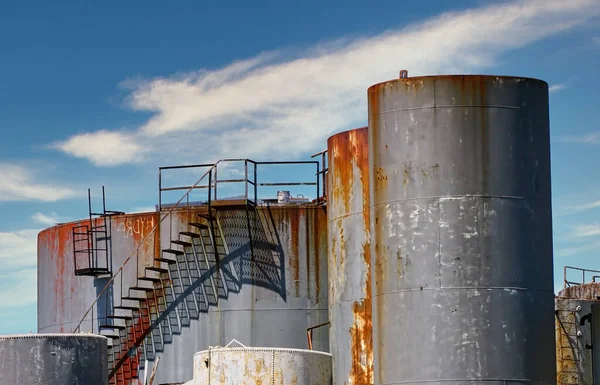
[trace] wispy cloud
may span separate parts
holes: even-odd
[[[41,224],[48,225],[54,225],[58,223],[62,223],[67,221],[66,219],[62,218],[55,213],[46,214],[39,212],[38,212],[31,216],[32,220],[33,220]]]
[[[551,93],[555,93],[566,88],[567,87],[566,84],[554,84],[550,86],[549,87],[548,91]]]
[[[9,311],[11,307],[16,307],[20,308],[27,305],[37,302],[37,271],[34,265],[34,267],[14,272],[0,274],[0,291],[2,294],[0,297],[0,308],[4,314]],[[15,316],[17,316],[19,312],[15,312]]]
[[[560,141],[565,142],[577,143],[586,144],[600,144],[600,132],[593,132],[589,133],[580,135],[570,136],[563,136],[558,138]]]
[[[2,266],[2,271],[11,271],[19,269],[35,267],[37,260],[37,236],[40,230],[29,229],[10,232],[0,232],[0,266]]]
[[[66,187],[61,187],[44,183],[39,180],[39,176],[22,166],[11,164],[4,164],[0,163],[0,201],[17,201],[34,200],[50,202],[74,196],[75,192],[71,189]]]
[[[128,102],[132,110],[153,112],[153,116],[135,131],[102,131],[74,136],[54,146],[75,157],[84,158],[97,165],[106,166],[136,162],[162,156],[178,161],[197,160],[198,154],[210,162],[225,156],[256,157],[294,157],[324,146],[324,139],[336,131],[366,124],[366,88],[375,83],[396,77],[400,68],[408,68],[411,75],[446,73],[465,73],[491,68],[498,57],[504,53],[577,26],[600,13],[600,2],[593,0],[534,0],[526,2],[520,1],[450,13],[400,29],[388,31],[379,35],[318,45],[291,58],[280,52],[270,52],[214,70],[205,69],[178,76],[125,82],[130,91]],[[115,154],[112,148],[116,143],[122,150]]]
[[[575,227],[573,234],[573,236],[581,238],[582,237],[589,237],[600,236],[600,224],[596,223],[589,225],[579,225]]]

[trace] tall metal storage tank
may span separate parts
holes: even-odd
[[[335,384],[372,384],[373,376],[371,301],[371,264],[369,230],[369,180],[368,157],[368,128],[364,127],[339,133],[328,139],[328,206],[329,258],[329,312],[331,325],[330,330],[330,351],[333,355],[333,372]]]
[[[107,339],[103,336],[80,334],[27,334],[25,335],[12,335],[0,336],[0,383],[10,385],[108,385],[107,346]]]
[[[494,76],[434,76],[396,79],[369,87],[369,148],[371,195],[374,368],[375,384],[410,383],[501,384],[555,384],[553,265],[548,94],[548,84],[536,79]]]

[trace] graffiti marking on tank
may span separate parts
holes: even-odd
[[[146,236],[150,230],[154,227],[154,218],[140,218],[133,220],[128,220],[119,224],[116,231],[124,233],[124,238],[128,239],[134,236],[138,236],[138,235],[142,238]]]

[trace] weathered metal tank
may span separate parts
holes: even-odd
[[[214,348],[196,353],[194,357],[194,378],[192,383],[196,385],[212,384],[217,385],[255,385],[260,384],[283,385],[293,384],[302,385],[332,385],[331,354],[311,350],[267,348],[261,347],[226,347],[224,348]]]
[[[328,139],[328,193],[329,276],[330,351],[333,355],[333,366],[334,384],[372,384],[373,376],[371,301],[371,264],[369,230],[369,181],[368,158],[368,128],[364,127],[339,133]]]
[[[215,208],[215,224],[219,229],[216,238],[226,271],[219,283],[215,276],[199,280],[207,271],[197,271],[200,267],[184,261],[195,258],[194,253],[202,253],[196,237],[194,246],[184,246],[185,253],[177,256],[177,263],[169,266],[169,278],[174,288],[167,302],[170,308],[161,324],[149,334],[137,352],[135,365],[142,369],[151,367],[154,359],[160,355],[160,362],[154,383],[180,383],[192,378],[192,365],[185,360],[198,351],[236,339],[253,345],[302,349],[307,347],[306,328],[328,321],[327,288],[327,224],[325,209],[314,204],[293,204],[257,206],[247,212],[245,208],[222,206]],[[175,211],[164,221],[156,232],[148,235],[164,213],[145,213],[112,216],[109,221],[110,253],[114,273],[133,252],[133,258],[100,298],[79,328],[84,332],[101,332],[97,326],[111,322],[107,318],[128,294],[128,289],[137,285],[137,278],[145,274],[144,269],[152,266],[162,250],[174,247],[170,241],[178,239],[181,232],[190,231],[188,224],[197,212],[206,212],[206,208],[194,208],[191,213],[184,209]],[[109,277],[76,276],[74,271],[72,230],[88,221],[83,220],[52,227],[41,232],[38,238],[38,327],[40,332],[72,332],[108,281]],[[314,331],[313,349],[324,351],[329,350],[328,327]],[[218,298],[209,296],[212,283],[217,281]],[[134,252],[139,243],[143,244],[138,255]],[[141,369],[137,374],[142,379],[144,374]],[[203,287],[207,297],[202,297]],[[167,311],[161,307],[161,315]]]
[[[600,287],[600,283],[592,282],[564,288],[559,292],[555,300],[556,328],[556,362],[557,374],[556,379],[557,385],[567,385],[571,384],[586,385],[592,385],[600,381],[600,354],[593,354],[593,347],[600,345]]]
[[[550,170],[550,147],[547,82],[515,76],[459,76],[403,77],[368,88],[372,274],[373,290],[374,384],[411,383],[448,384],[555,383],[553,266]]]
[[[107,338],[99,336],[82,334],[26,334],[24,335],[10,335],[0,336],[0,383],[9,385],[106,385],[108,381],[107,350]]]

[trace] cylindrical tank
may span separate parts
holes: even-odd
[[[331,354],[309,350],[254,347],[229,348],[213,348],[209,350],[199,352],[194,355],[194,385],[201,385],[208,384],[215,385],[251,385],[260,384],[283,385],[331,385]]]
[[[161,265],[168,267],[170,279],[164,281],[166,296],[167,310],[161,307],[159,315],[166,318],[161,325],[153,330],[131,361],[139,370],[132,373],[141,378],[160,355],[160,365],[154,381],[158,384],[183,382],[192,378],[192,366],[184,359],[210,346],[223,345],[234,338],[253,345],[273,347],[307,348],[306,328],[328,322],[327,285],[327,217],[324,208],[311,204],[281,205],[259,206],[255,209],[221,206],[213,208],[215,241],[223,269],[221,281],[214,273],[206,277],[206,266],[214,257],[209,231],[188,226],[188,221],[203,220],[196,215],[206,215],[206,207],[195,207],[190,210],[177,210],[164,220],[159,230],[143,243],[139,256],[134,253],[136,247],[160,221],[158,213],[115,215],[109,221],[111,258],[114,274],[132,252],[134,257],[123,269],[123,279],[118,275],[109,291],[93,308],[80,328],[85,332],[99,332],[98,326],[111,323],[112,306],[137,303],[121,298],[130,294],[128,289],[139,285],[137,278],[156,274],[145,269],[163,255],[162,249],[181,248],[186,254],[176,256],[177,264]],[[38,332],[72,332],[108,281],[106,277],[76,276],[74,272],[72,230],[87,220],[54,226],[41,232],[38,238]],[[313,349],[324,351],[329,349],[328,327],[314,330]],[[172,244],[170,240],[180,240],[191,243],[184,246]],[[134,328],[129,321],[123,321],[130,335]],[[104,328],[101,333],[114,334],[119,332]],[[151,317],[155,320],[157,307],[153,307]],[[129,311],[119,310],[120,314],[131,315]],[[191,239],[190,232],[197,234]]]
[[[371,263],[369,233],[369,180],[368,157],[368,128],[364,127],[339,133],[328,139],[328,195],[329,273],[330,351],[333,355],[333,368],[334,384],[372,384],[373,376],[371,301]]]
[[[374,85],[368,89],[372,256],[374,376],[376,384],[417,383],[442,384],[555,384],[553,267],[548,94],[548,84],[539,80],[515,77],[461,75],[402,78]]]
[[[27,334],[25,335],[12,335],[0,336],[0,383],[10,385],[108,385],[107,349],[107,338],[97,335],[75,334]]]

